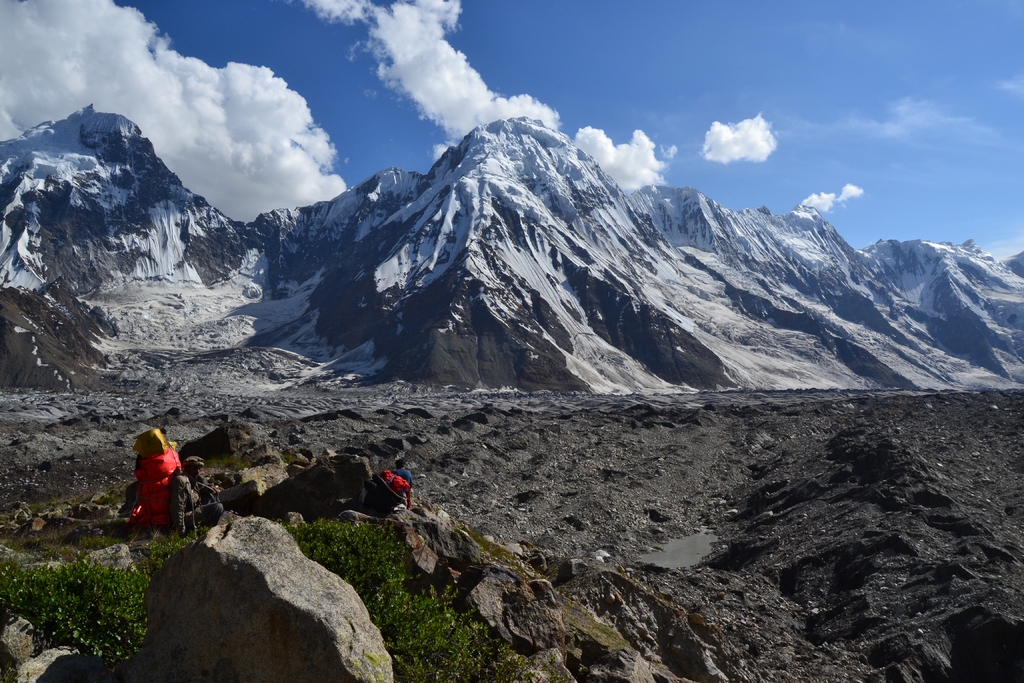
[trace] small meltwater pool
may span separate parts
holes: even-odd
[[[639,559],[643,562],[670,569],[685,568],[696,564],[711,552],[713,543],[719,539],[716,535],[708,533],[698,533],[679,539],[673,540],[666,544],[661,551],[642,555]]]

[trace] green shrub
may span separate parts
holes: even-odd
[[[523,663],[506,644],[490,636],[486,626],[469,615],[455,612],[451,593],[439,596],[432,591],[415,595],[406,588],[410,576],[404,565],[405,551],[395,529],[389,525],[349,524],[321,520],[312,524],[290,526],[289,530],[305,554],[351,584],[366,605],[373,622],[380,630],[387,648],[393,659],[396,680],[405,683],[467,683],[481,681],[508,682],[522,680],[527,676]]]
[[[76,647],[83,654],[102,657],[108,666],[114,666],[138,651],[146,632],[147,620],[144,602],[145,592],[153,575],[172,554],[205,533],[205,529],[199,529],[183,538],[175,534],[154,539],[149,547],[149,559],[140,571],[106,568],[84,559],[52,567],[23,568],[15,564],[0,564],[0,602],[7,610],[28,620],[41,632],[52,645]]]
[[[138,572],[105,568],[88,561],[77,561],[53,567],[40,567],[25,569],[13,564],[0,565],[0,603],[11,612],[25,618],[44,634],[51,644],[76,647],[83,654],[102,657],[110,665],[119,663],[138,650],[146,631],[144,596],[150,578]]]

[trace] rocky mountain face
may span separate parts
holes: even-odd
[[[265,240],[258,230],[232,220],[182,186],[180,180],[165,166],[136,125],[121,115],[98,113],[90,105],[61,121],[44,123],[25,132],[20,138],[0,143],[0,333],[0,385],[60,389],[90,385],[104,361],[94,344],[100,338],[116,337],[116,323],[99,310],[78,300],[100,292],[118,292],[133,284],[156,283],[171,288],[204,288],[222,281],[267,251]]]
[[[104,365],[103,355],[93,346],[100,338],[114,333],[101,313],[89,310],[58,282],[39,291],[8,287],[0,290],[0,386],[29,387],[61,391],[89,388],[95,385],[98,372]]]
[[[916,240],[911,242],[881,241],[863,250],[864,260],[874,279],[893,294],[892,309],[906,317],[913,335],[1001,376],[1019,377],[1018,365],[1024,341],[1024,281],[1015,267],[1018,257],[1001,263],[983,251],[971,240],[962,245],[942,244]]]
[[[721,360],[700,339],[689,319],[663,296],[652,296],[682,274],[671,247],[637,217],[627,198],[597,165],[564,137],[533,123],[518,119],[480,128],[446,153],[426,176],[391,170],[376,175],[333,201],[298,212],[261,218],[292,221],[277,263],[270,267],[275,282],[297,282],[317,277],[305,316],[315,319],[316,338],[355,357],[380,360],[380,377],[462,386],[515,387],[526,389],[667,388],[679,383],[704,388],[736,386]]]
[[[232,220],[184,187],[178,178],[166,167],[137,126],[123,116],[95,112],[91,105],[61,121],[44,123],[25,132],[20,138],[0,143],[0,207],[4,207],[0,239],[0,284],[35,289],[61,279],[68,289],[78,295],[115,288],[134,281],[157,281],[183,285],[211,285],[240,267],[247,249],[266,250],[256,231]]]
[[[524,119],[481,126],[448,152],[426,176],[388,169],[330,202],[294,212],[278,212],[260,218],[286,235],[271,281],[312,284],[302,332],[333,350],[339,368],[375,371],[379,377],[461,386],[611,390],[657,390],[673,388],[920,387],[1013,385],[1024,375],[1014,338],[1018,316],[1014,296],[1024,282],[1007,267],[972,246],[954,247],[923,242],[905,247],[961,253],[913,276],[912,263],[890,264],[879,246],[856,252],[815,210],[803,206],[782,217],[764,209],[732,212],[690,188],[647,187],[627,196],[566,137]],[[924,299],[912,280],[935,291]]]
[[[882,242],[857,252],[812,208],[798,207],[785,216],[759,210],[730,211],[690,188],[647,187],[627,195],[567,137],[526,119],[500,121],[476,129],[444,154],[427,174],[386,169],[328,202],[264,214],[248,225],[233,222],[183,187],[129,120],[87,108],[60,122],[43,124],[0,146],[0,206],[4,207],[0,257],[0,283],[34,290],[60,279],[64,288],[97,306],[120,331],[120,345],[149,345],[146,333],[154,308],[141,299],[129,313],[110,298],[141,283],[174,292],[178,314],[158,321],[186,341],[194,329],[197,349],[212,350],[209,315],[198,321],[185,298],[243,285],[251,304],[219,307],[233,334],[223,337],[222,347],[276,346],[314,359],[329,371],[358,380],[415,382],[460,387],[608,391],[663,391],[742,388],[875,388],[1017,386],[1024,378],[1020,340],[1024,278],[972,245]]]

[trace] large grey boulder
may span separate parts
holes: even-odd
[[[242,683],[281,683],[392,683],[391,659],[361,600],[349,584],[303,555],[294,540],[279,524],[257,517],[239,519],[211,530],[206,537],[172,556],[154,578],[146,594],[148,632],[140,651],[117,669],[123,683]]]
[[[91,560],[100,565],[108,568],[126,570],[131,569],[134,565],[134,560],[131,554],[130,547],[126,544],[117,544],[115,545],[89,552],[88,556]]]
[[[113,673],[105,667],[102,658],[83,656],[72,648],[61,647],[46,650],[18,667],[16,679],[17,683],[120,683]]]
[[[218,499],[223,505],[226,510],[245,515],[251,514],[254,503],[266,492],[267,488],[262,481],[254,479],[239,484],[220,492]]]
[[[179,452],[182,462],[188,457],[196,456],[205,460],[217,458],[239,458],[247,451],[256,447],[256,442],[252,435],[252,428],[247,424],[240,422],[226,422],[211,432],[196,440],[184,444]]]
[[[363,482],[373,476],[368,459],[346,454],[318,460],[316,465],[270,488],[253,503],[253,514],[272,519],[284,519],[288,512],[299,512],[308,523],[320,518],[334,516],[337,500],[356,497],[362,489]]]
[[[14,614],[5,613],[0,615],[0,665],[20,665],[29,660],[34,654],[38,654],[43,648],[43,638],[28,621]]]
[[[591,667],[586,679],[586,683],[655,683],[650,666],[640,655],[636,650],[627,649],[612,653],[601,659]]]
[[[464,611],[474,610],[490,627],[494,634],[511,645],[516,652],[525,656],[553,648],[563,652],[565,648],[565,630],[560,599],[549,582],[543,580],[525,581],[510,569],[496,565],[473,566],[459,577],[457,608]]]
[[[220,492],[219,499],[226,509],[244,515],[250,515],[255,502],[271,488],[287,479],[288,475],[284,467],[279,464],[266,464],[242,470],[239,474],[239,484]]]

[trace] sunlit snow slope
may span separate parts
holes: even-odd
[[[283,294],[304,282],[313,287],[303,324],[293,327],[334,353],[340,368],[373,362],[377,377],[447,383],[468,387],[581,388],[604,391],[725,388],[1006,386],[1024,377],[1016,352],[1000,355],[994,364],[965,348],[948,344],[934,326],[920,323],[924,312],[889,280],[880,277],[873,254],[855,252],[813,208],[801,207],[782,217],[763,210],[729,211],[691,188],[644,188],[628,196],[565,136],[523,118],[480,127],[447,152],[427,175],[386,170],[328,203],[262,217],[286,235],[279,259],[270,266]],[[1023,282],[1004,267],[992,262],[1011,282]],[[261,339],[282,343],[284,334]]]

